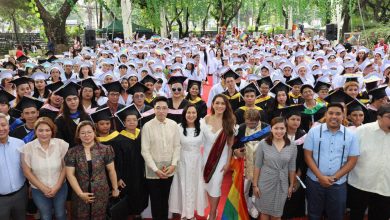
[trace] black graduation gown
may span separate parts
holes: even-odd
[[[372,109],[368,108],[367,110],[367,114],[365,116],[364,120],[364,124],[367,123],[375,122],[377,119],[377,111],[376,111]]]
[[[15,118],[11,116],[10,115],[9,122],[8,120],[9,125],[13,125],[11,124],[17,119]]]
[[[290,105],[297,104],[303,104],[305,101],[301,96],[297,97],[292,96],[292,95],[290,92],[288,95],[288,103],[292,104]]]
[[[173,106],[173,103],[172,98],[169,98],[168,101],[168,108],[175,111],[176,110],[184,109],[187,105],[189,103],[188,100],[184,99],[183,99],[178,108],[179,109],[175,109]],[[174,121],[179,124],[181,123],[182,119],[182,114],[176,114],[168,113],[167,118],[168,118]]]
[[[308,132],[311,127],[314,123],[315,122],[319,121],[324,115],[326,111],[326,106],[324,106],[319,109],[313,114],[308,114],[302,113],[301,120],[301,124],[300,128],[304,130],[306,132]]]
[[[141,118],[138,122],[138,128],[142,128],[143,126],[144,125],[149,121],[155,117],[154,113],[147,116]],[[143,109],[140,109],[139,111],[141,114],[147,112],[149,112],[151,109],[153,112],[153,107],[150,106],[145,104]]]
[[[49,109],[43,108],[42,107],[39,111],[39,116],[42,117],[47,117],[53,120],[53,122],[54,122],[56,118],[59,114],[59,111],[54,111]]]
[[[245,106],[243,106],[239,108],[234,112],[236,119],[236,124],[241,124],[245,122],[244,115],[245,112],[248,108]],[[264,110],[257,106],[253,107],[260,112],[260,120],[263,121],[267,121],[267,117],[264,111]]]
[[[71,126],[67,126],[67,124],[62,114],[55,119],[55,123],[57,127],[57,130],[56,137],[62,139],[68,143],[69,143],[69,148],[76,146],[75,140],[75,136],[77,125],[73,120],[68,124]],[[78,122],[85,121],[83,120],[91,121],[91,118],[88,116],[84,117],[79,119],[81,120]]]
[[[16,118],[20,118],[21,116],[21,112],[20,111],[15,109],[16,108],[10,108],[10,111],[9,109],[8,114],[12,117]]]
[[[247,127],[245,123],[239,125],[237,136],[236,135],[234,143],[232,147],[233,150],[244,147],[240,142],[239,140],[245,136],[246,127]],[[261,136],[255,139],[254,141],[259,141],[263,139],[268,136],[269,133],[266,134]],[[261,123],[261,129],[263,129],[270,125],[269,124],[262,122]]]
[[[285,204],[282,218],[288,218],[305,217],[305,189],[301,186],[300,186],[297,191],[293,193],[290,199],[287,199]],[[304,155],[303,144],[301,145],[297,145],[297,149],[298,149],[297,153],[296,164],[296,169],[301,171],[301,175],[300,178],[304,183],[305,181],[307,169],[307,166],[304,160]],[[304,130],[300,129],[298,129],[295,135],[295,140],[299,139],[306,134]]]
[[[256,100],[255,105],[261,108],[266,111],[270,111],[269,110],[274,104],[275,100],[274,98],[270,96],[265,96],[267,97],[261,97]]]
[[[111,124],[111,130],[115,130],[119,132],[120,131],[124,129],[124,127],[118,118],[113,115],[117,112],[110,112],[112,113]],[[125,107],[126,106],[118,103],[117,111],[118,111]],[[96,109],[98,110],[108,107],[107,102],[106,104],[100,106]]]
[[[11,137],[13,137],[23,140],[24,136],[25,138],[26,136],[31,130],[26,128],[25,124],[22,125],[18,127],[13,131],[10,134]]]
[[[191,103],[195,104],[195,106],[197,110],[198,118],[204,118],[207,114],[207,106],[206,102],[199,98],[200,99],[195,100],[191,101],[193,100],[187,100]]]
[[[145,96],[145,102],[144,100],[145,105],[147,105],[153,108],[154,107],[153,102],[155,97],[151,98],[153,99],[147,99]]]
[[[281,116],[282,112],[282,109],[278,108],[268,108],[270,109],[266,112],[268,113],[267,115],[268,121],[266,122],[270,123],[270,122],[273,118]]]
[[[118,179],[121,179],[125,182],[126,186],[121,193],[128,196],[129,200],[128,199],[129,204],[128,209],[130,215],[137,215],[141,213],[148,205],[148,192],[146,187],[145,168],[145,163],[143,158],[141,154],[141,133],[134,139],[129,137],[127,132],[123,130],[118,137],[118,139],[121,143],[118,148],[114,148],[115,154],[115,165],[117,173]]]
[[[245,104],[241,97],[241,94],[238,92],[237,92],[232,96],[230,96],[228,91],[227,90],[222,93],[223,94],[228,98],[228,99],[234,113],[239,107],[240,107],[244,105]]]

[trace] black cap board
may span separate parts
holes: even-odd
[[[243,88],[240,91],[240,95],[241,93],[242,97],[244,97],[246,93],[251,92],[255,92],[255,95],[257,98],[260,94],[260,92],[255,84],[253,82],[247,85]]]
[[[303,90],[307,88],[309,88],[314,91],[314,87],[310,84],[303,84],[300,88],[300,93],[303,93]]]
[[[354,98],[353,98],[347,94],[341,89],[337,89],[326,97],[323,99],[329,103],[342,103],[347,104],[354,100]]]
[[[147,75],[140,81],[142,84],[146,84],[146,83],[150,82],[154,84],[157,82],[157,79],[156,79],[152,76],[148,74],[149,75]]]
[[[273,87],[273,83],[270,76],[266,76],[268,77],[264,77],[256,81],[259,87],[263,84],[267,84],[270,88]]]
[[[61,81],[59,81],[55,83],[52,83],[46,86],[46,88],[53,92],[57,90],[62,86],[65,84]]]
[[[15,99],[15,96],[14,96],[6,91],[2,89],[0,91],[0,103],[3,104],[8,104],[9,106],[9,102]]]
[[[347,115],[350,115],[352,112],[357,111],[363,111],[366,116],[367,114],[367,109],[364,104],[359,101],[358,99],[355,99],[347,105]]]
[[[136,83],[131,87],[127,90],[127,93],[133,95],[138,92],[140,92],[144,93],[150,89],[143,84],[139,82],[138,82]]]
[[[331,86],[331,84],[325,82],[319,81],[315,84],[314,90],[317,94],[320,90],[328,90],[328,92]]]
[[[382,98],[387,96],[387,94],[385,90],[386,90],[387,86],[388,85],[383,85],[385,86],[381,86],[377,88],[373,89],[368,92],[368,94],[372,96],[372,101],[374,101]]]
[[[299,116],[301,116],[301,112],[304,111],[305,106],[301,104],[299,105],[292,105],[282,108],[281,111],[282,116],[287,119],[294,115]]]
[[[168,81],[167,83],[171,85],[176,84],[174,83],[178,83],[183,84],[184,82],[187,78],[188,77],[182,76],[171,76]]]
[[[281,81],[279,82],[271,88],[270,92],[274,93],[275,95],[280,91],[285,91],[287,95],[288,93],[289,92],[291,88],[290,86],[286,84]]]
[[[97,123],[102,120],[110,120],[112,117],[111,111],[110,111],[109,107],[107,107],[96,111],[90,115],[94,123]]]
[[[123,92],[123,88],[120,82],[118,81],[113,81],[115,82],[107,83],[102,85],[107,91],[108,92],[119,92],[119,94],[122,90]]]
[[[9,82],[15,84],[15,86],[19,86],[23,84],[28,84],[31,80],[31,78],[25,77],[20,77],[16,79],[15,79]]]
[[[200,93],[201,87],[202,82],[197,80],[189,80],[188,83],[187,91],[188,93],[193,85],[197,85],[199,89],[199,93]]]
[[[123,125],[124,127],[125,125],[125,121],[127,116],[130,115],[134,115],[139,119],[141,118],[141,114],[140,113],[134,104],[132,104],[128,106],[124,108],[123,108],[114,115],[118,118],[120,118],[119,119]]]
[[[82,87],[86,87],[94,89],[92,90],[97,90],[98,88],[96,84],[92,78],[88,78],[83,80],[78,82],[78,84]]]
[[[291,87],[297,85],[302,85],[303,83],[302,79],[299,77],[295,77],[297,78],[291,79],[288,81],[287,80],[287,84],[291,86]]]
[[[54,92],[55,94],[60,96],[66,99],[66,97],[71,96],[69,95],[77,96],[79,95],[78,90],[82,87],[71,80],[70,82],[62,86]]]
[[[26,96],[23,96],[22,98],[16,106],[15,109],[21,112],[23,112],[23,111],[25,108],[34,107],[37,109],[40,109],[43,105],[44,103],[41,101],[35,98]]]
[[[24,55],[22,55],[16,59],[18,60],[16,61],[22,62],[24,60],[28,61],[26,60],[30,59],[26,56]]]
[[[239,78],[241,76],[234,71],[229,68],[226,72],[223,73],[221,77],[224,79],[228,78],[229,77],[233,77],[235,79]]]

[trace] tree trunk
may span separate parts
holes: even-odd
[[[264,9],[266,5],[266,2],[262,2],[261,6],[259,8],[258,15],[255,22],[255,32],[259,32],[258,31],[260,25],[261,15],[263,13],[261,13]]]
[[[349,0],[343,0],[342,16],[343,20],[343,25],[341,31],[341,39],[345,40],[344,39],[344,33],[349,32],[350,30],[350,21]]]
[[[16,41],[19,45],[20,42],[19,37],[19,30],[15,16],[15,10],[12,14],[11,12],[11,16],[10,14],[13,23],[13,27],[15,35]]]
[[[284,6],[282,9],[282,14],[284,18],[284,27],[287,31],[288,28],[288,25],[289,21],[288,17],[287,8],[286,10]]]
[[[131,19],[132,11],[132,4],[131,0],[121,0],[122,17],[123,27],[124,39],[127,40],[132,39],[132,31],[133,33],[132,26],[132,17]]]
[[[205,34],[207,22],[210,8],[211,7],[211,3],[209,3],[207,7],[206,14],[202,21],[202,29],[203,35]]]
[[[185,32],[183,33],[183,37],[188,37],[189,33],[189,18],[190,16],[189,9],[190,8],[186,7],[185,22]]]
[[[102,29],[103,25],[103,7],[104,6],[100,5],[99,14],[100,14],[99,18],[100,16],[99,25],[99,29]]]
[[[163,3],[159,3],[161,4],[160,8],[160,21],[161,25],[160,23],[160,33],[161,37],[166,38],[167,36],[167,29],[165,19],[166,15],[166,11],[163,5],[162,4]]]

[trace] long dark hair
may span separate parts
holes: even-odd
[[[95,92],[95,90],[92,91],[93,95],[91,99],[91,107],[94,106],[98,106],[96,99]],[[83,98],[82,96],[83,90],[86,88],[90,88],[88,87],[82,87],[80,91],[80,101],[81,103]]]
[[[65,97],[60,111],[62,113],[62,117],[64,118],[65,125],[64,125],[67,130],[68,128],[69,133],[73,133],[76,132],[71,129],[71,122],[73,122],[73,120],[70,116],[70,110],[66,103],[66,99]],[[79,106],[78,104],[77,111],[78,111],[80,115],[79,114],[80,121],[87,119],[89,117],[87,113],[86,113],[82,104],[81,98],[78,95],[79,101]]]
[[[197,116],[194,123],[195,125],[195,132],[194,136],[197,137],[199,135],[200,131],[200,120],[199,116],[198,111],[195,105],[191,103],[190,103],[183,109],[182,116],[182,120],[181,125],[183,129],[183,132],[184,136],[187,136],[187,131],[186,129],[188,126],[186,118],[186,114],[188,110],[190,107],[194,107],[197,113]]]
[[[189,91],[192,87],[193,86],[195,85],[198,86],[199,91],[198,96],[198,97],[202,97],[200,95],[201,89],[197,83],[193,83],[188,85],[188,89]],[[190,100],[191,100],[191,96],[190,92],[188,92],[185,98],[185,99]]]
[[[78,75],[80,79],[84,79],[84,77],[82,73],[82,68],[84,67],[80,67],[79,74]],[[88,76],[93,76],[93,73],[91,68],[89,67],[87,67],[89,71],[88,72]]]
[[[223,114],[222,123],[223,130],[226,134],[228,136],[233,136],[234,134],[234,127],[236,123],[236,118],[231,107],[230,103],[226,97],[226,96],[222,94],[215,95],[212,101],[211,112],[213,116],[215,113],[213,106],[214,103],[217,98],[221,98],[223,99],[226,106],[226,108]]]
[[[291,142],[287,135],[287,123],[284,117],[276,117],[272,119],[270,125],[271,125],[271,129],[275,124],[282,123],[283,123],[286,128],[286,132],[284,136],[283,135],[284,144],[283,148],[284,147],[291,144]],[[265,141],[268,145],[272,145],[273,140],[273,136],[272,131],[269,136],[265,139]]]

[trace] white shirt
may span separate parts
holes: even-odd
[[[360,155],[356,165],[349,174],[348,183],[354,187],[361,190],[379,194],[388,197],[390,196],[390,134],[386,134],[379,126],[378,122],[376,121],[357,127],[356,133],[359,139],[360,151]]]

